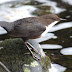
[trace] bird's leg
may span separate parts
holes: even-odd
[[[31,45],[32,50],[36,53],[40,55],[42,55],[33,47],[35,46],[32,46],[28,41],[27,43],[30,47]]]
[[[30,43],[25,42],[25,44],[29,50],[32,56],[35,60],[41,60],[36,56],[35,55],[31,50],[32,48],[31,49],[30,45],[27,45]]]

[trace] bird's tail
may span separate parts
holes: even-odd
[[[11,32],[12,26],[9,22],[1,21],[0,22],[0,34],[4,34],[9,32],[10,30]]]

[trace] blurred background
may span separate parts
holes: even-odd
[[[57,70],[53,72],[72,72],[72,0],[0,0],[0,21],[3,21],[12,22],[19,19],[28,17],[39,16],[44,15],[49,13],[53,13],[57,15],[61,18],[66,19],[66,21],[61,21],[58,23],[53,27],[51,29],[45,36],[37,39],[35,40],[41,44],[41,46],[46,54],[47,55],[49,56],[53,64],[56,69]],[[0,38],[1,40],[6,37],[1,37],[3,38]],[[1,29],[0,32],[2,32]]]

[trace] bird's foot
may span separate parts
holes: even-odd
[[[37,60],[37,61],[41,59],[32,52],[34,51],[35,53],[40,55],[40,53],[30,43],[27,42],[25,42],[26,47],[27,46],[28,49],[28,48],[32,56],[35,60]],[[33,51],[32,50],[33,50]]]
[[[40,59],[40,58],[33,54],[32,53],[32,57],[37,61],[41,60]]]
[[[31,51],[32,50],[37,54],[42,55],[31,45],[28,41],[27,44],[31,47]]]

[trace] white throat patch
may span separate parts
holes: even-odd
[[[49,32],[49,31],[52,27],[53,26],[60,21],[55,21],[50,24],[51,25],[46,26],[46,30],[40,35],[43,36],[48,32]]]
[[[8,33],[7,32],[4,28],[0,26],[0,35],[4,34]]]

